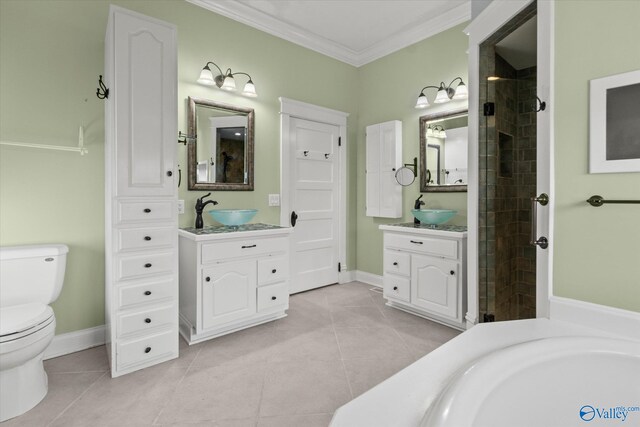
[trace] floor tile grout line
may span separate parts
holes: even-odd
[[[340,363],[341,363],[347,384],[348,385],[351,398],[352,400],[354,397],[353,388],[349,379],[349,378],[344,360],[344,357],[337,334],[335,326],[335,324],[333,324],[333,317],[332,319],[332,327],[334,335],[338,349],[340,357]]]
[[[109,373],[106,371],[101,375],[94,381],[75,399],[71,402],[57,415],[50,421],[45,425],[50,426],[66,412],[77,402],[93,387],[104,377]]]
[[[202,349],[203,348],[199,348],[196,353],[196,354],[186,368],[184,373],[176,384],[171,396],[166,399],[169,399],[174,396],[177,392],[178,388],[184,380],[189,372],[198,355],[199,355]],[[166,407],[167,406],[163,405],[162,406],[158,413],[152,422],[152,426],[163,425],[161,424],[157,424],[158,419],[163,412]],[[182,339],[179,335],[178,339]]]
[[[264,395],[264,390],[266,381],[267,373],[269,368],[270,362],[266,361],[262,363],[265,363],[265,367],[262,380],[262,386],[261,386],[259,402],[256,416],[254,425],[256,426],[260,423],[259,422],[262,406]]]

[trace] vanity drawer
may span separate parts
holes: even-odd
[[[122,369],[132,365],[143,363],[163,357],[177,356],[178,348],[178,339],[177,332],[172,327],[172,329],[131,340],[126,341],[120,340],[117,345],[117,363],[118,369]]]
[[[227,259],[241,257],[265,255],[271,253],[286,252],[288,248],[288,239],[284,237],[282,238],[257,238],[237,239],[203,244],[201,254],[203,264],[223,261]]]
[[[265,284],[278,282],[287,279],[289,275],[289,256],[276,256],[260,259],[258,261],[258,287]]]
[[[384,274],[383,281],[383,295],[388,298],[410,302],[410,277],[403,277],[391,274]]]
[[[138,222],[143,221],[171,221],[175,219],[177,208],[173,200],[160,201],[156,200],[150,201],[127,201],[119,200],[116,204],[116,213],[115,218],[118,223]]]
[[[117,317],[117,333],[119,337],[171,324],[174,320],[176,316],[174,305],[168,305],[144,310],[126,314],[119,314]]]
[[[116,276],[117,280],[122,280],[160,274],[169,274],[174,272],[177,255],[175,251],[150,254],[122,255],[118,257],[116,268],[117,269]]]
[[[117,250],[122,251],[164,247],[173,245],[176,238],[177,232],[176,227],[135,228],[117,229]]]
[[[454,240],[450,240],[441,238],[433,238],[420,236],[399,234],[393,234],[389,233],[384,235],[384,244],[385,248],[392,248],[402,250],[408,250],[414,252],[422,253],[454,259],[457,259],[459,255],[458,250],[458,242]]]
[[[385,250],[383,259],[384,269],[384,273],[390,273],[398,275],[406,276],[410,276],[410,254],[392,250]]]
[[[138,304],[152,303],[163,299],[175,297],[177,293],[174,276],[160,280],[147,283],[132,285],[127,285],[119,286],[117,291],[118,299],[118,309],[124,309],[129,308]]]
[[[281,307],[284,305],[288,305],[289,291],[288,282],[282,282],[275,284],[261,287],[257,289],[257,308],[258,312],[269,310],[276,307]]]

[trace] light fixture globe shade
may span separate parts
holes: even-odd
[[[207,65],[201,72],[201,73],[197,81],[200,85],[201,84],[209,86],[215,86],[215,82],[211,71]]]
[[[251,97],[257,97],[257,93],[255,89],[255,86],[251,80],[249,80],[245,85],[242,93],[244,96]]]
[[[430,126],[427,128],[426,135],[429,136],[434,136],[434,132],[432,128]]]
[[[235,80],[231,74],[228,74],[225,78],[223,84],[222,83],[221,89],[228,91],[235,91],[236,87]]]
[[[445,103],[450,101],[450,99],[448,95],[447,90],[444,86],[441,86],[437,93],[434,103]]]
[[[444,129],[443,128],[440,132],[440,133],[439,137],[441,138],[445,138],[447,137],[446,133]]]
[[[457,87],[453,96],[453,99],[458,100],[463,100],[468,98],[468,90],[465,84],[464,83],[460,83]]]
[[[426,108],[430,105],[428,101],[426,95],[425,97],[424,93],[421,93],[418,98],[415,107],[417,109],[421,109]]]

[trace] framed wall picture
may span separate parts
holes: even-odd
[[[596,79],[590,80],[589,173],[596,173],[640,172],[640,70]]]

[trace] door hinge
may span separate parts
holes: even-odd
[[[338,272],[341,272],[341,264],[339,261],[338,266]]]
[[[338,140],[338,145],[341,146],[341,137],[339,137]]]
[[[492,102],[486,102],[485,104],[484,102],[483,108],[484,116],[494,116],[495,114],[495,104]]]

